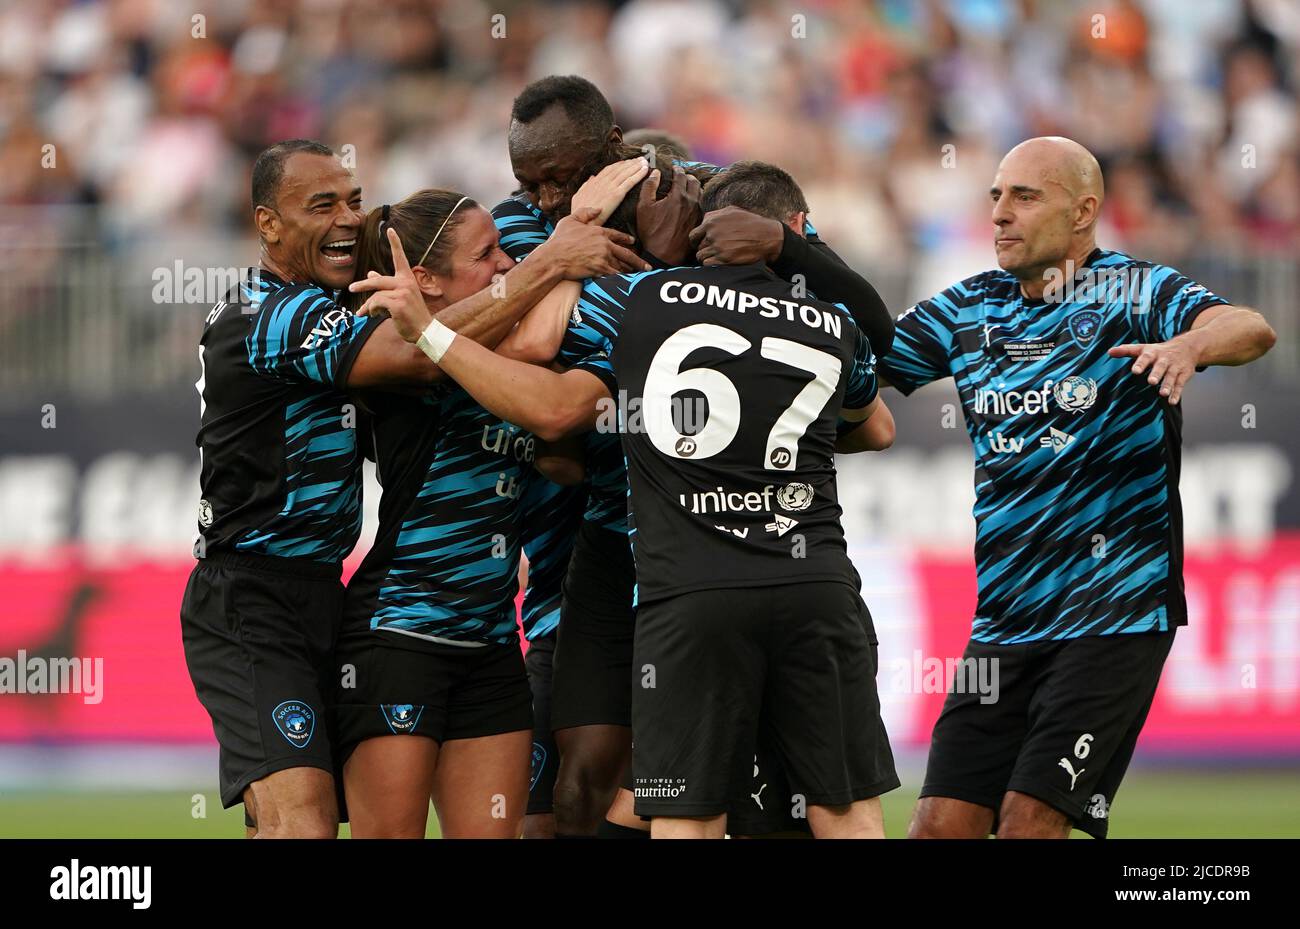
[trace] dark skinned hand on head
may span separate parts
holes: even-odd
[[[784,242],[783,226],[779,221],[733,206],[729,206],[704,215],[702,222],[689,233],[689,241],[695,247],[697,260],[704,265],[742,265],[760,262],[770,265],[774,264],[780,256]]]
[[[656,168],[642,184],[637,206],[637,222],[638,236],[644,250],[660,261],[671,266],[683,265],[692,254],[689,232],[700,214],[701,186],[698,179],[682,170],[679,166],[674,166],[672,183],[668,192],[660,199],[655,199],[661,174]]]

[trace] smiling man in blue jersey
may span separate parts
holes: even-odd
[[[1239,365],[1255,360],[1273,346],[1274,332],[1256,311],[1234,306],[1170,268],[1096,247],[1095,232],[1104,194],[1100,169],[1092,154],[1069,138],[1030,139],[1012,149],[1000,164],[991,191],[997,269],[968,278],[901,314],[892,351],[878,366],[881,381],[907,394],[930,381],[953,377],[975,452],[977,605],[966,659],[997,663],[1002,688],[998,701],[984,704],[977,693],[950,692],[933,734],[926,779],[909,831],[912,837],[1066,837],[1071,827],[1104,838],[1112,804],[1153,698],[1176,628],[1188,620],[1182,578],[1182,525],[1178,490],[1182,392],[1189,378],[1208,365]]]

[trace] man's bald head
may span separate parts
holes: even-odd
[[[1097,197],[1099,206],[1104,197],[1104,184],[1100,166],[1093,154],[1081,144],[1069,138],[1057,136],[1046,136],[1029,139],[1013,147],[1002,160],[1004,165],[1013,159],[1022,160],[1027,164],[1041,170],[1045,181],[1061,185],[1073,197],[1092,195]]]
[[[1017,144],[1001,161],[991,190],[996,249],[1000,266],[1020,279],[1028,292],[1036,290],[1047,267],[1061,267],[1068,258],[1080,266],[1095,247],[1095,231],[1104,195],[1104,186],[1100,167],[1095,157],[1083,146],[1071,139],[1060,137],[1038,137]]]

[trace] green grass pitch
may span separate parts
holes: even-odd
[[[1239,771],[1208,773],[1146,769],[1131,772],[1121,789],[1112,813],[1111,837],[1235,838],[1248,837],[1300,837],[1300,792],[1295,772],[1269,771]],[[207,816],[193,817],[193,792],[94,792],[56,793],[36,791],[0,791],[0,838],[99,838],[122,837],[159,838],[235,838],[243,836],[242,808],[222,811],[213,793],[206,794]],[[884,797],[887,834],[898,838],[904,834],[917,789],[910,779],[906,786]],[[430,838],[438,835],[436,820],[431,813]]]

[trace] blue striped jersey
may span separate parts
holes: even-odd
[[[584,486],[562,486],[552,482],[534,470],[526,476],[520,504],[522,512],[522,546],[528,561],[527,585],[521,611],[521,618],[524,635],[529,640],[552,633],[559,623],[564,581],[587,494]]]
[[[199,528],[206,552],[227,550],[332,563],[341,562],[356,544],[361,524],[360,454],[357,447],[355,408],[343,391],[353,362],[377,325],[373,320],[357,317],[336,302],[336,293],[312,284],[285,282],[269,271],[257,269],[208,314],[200,344],[201,425],[197,440],[202,456]]]
[[[537,247],[546,241],[554,231],[554,224],[522,193],[517,193],[495,205],[491,212],[499,234],[499,244],[503,251],[517,262],[521,261]]]
[[[580,519],[586,504],[587,491],[585,486],[565,488],[548,481],[539,474],[529,480],[522,504],[524,550],[530,564],[521,615],[525,636],[530,640],[549,633],[558,625],[563,583]],[[516,261],[521,261],[552,234],[555,226],[521,192],[497,204],[492,211],[502,249]],[[589,473],[593,463],[587,462]]]
[[[585,282],[562,340],[556,363],[564,367],[590,371],[611,386],[613,377],[609,353],[617,338],[625,308],[624,302],[637,282],[651,271],[640,274],[603,277]],[[584,518],[604,529],[625,534],[629,531],[627,470],[613,404],[594,430],[586,435],[584,447],[590,489]],[[618,392],[611,388],[615,401]]]
[[[1182,577],[1181,507],[1178,494],[1181,416],[1143,376],[1131,374],[1132,358],[1109,358],[1108,349],[1125,343],[1160,343],[1188,330],[1199,313],[1226,301],[1170,268],[1098,248],[1060,302],[1024,299],[1015,278],[1000,269],[973,276],[902,313],[891,353],[880,361],[880,374],[905,393],[939,378],[953,377],[975,453],[976,560],[979,594],[971,638],[983,643],[1004,644],[1162,630],[1187,622]]]
[[[347,624],[367,623],[371,628],[432,641],[471,644],[506,644],[517,640],[515,601],[521,545],[520,501],[532,471],[535,441],[530,433],[491,415],[460,388],[440,388],[415,403],[409,398],[373,395],[366,398],[374,418],[376,466],[384,491],[381,501],[380,528],[375,545],[348,586]],[[394,505],[386,510],[383,504],[391,495]]]

